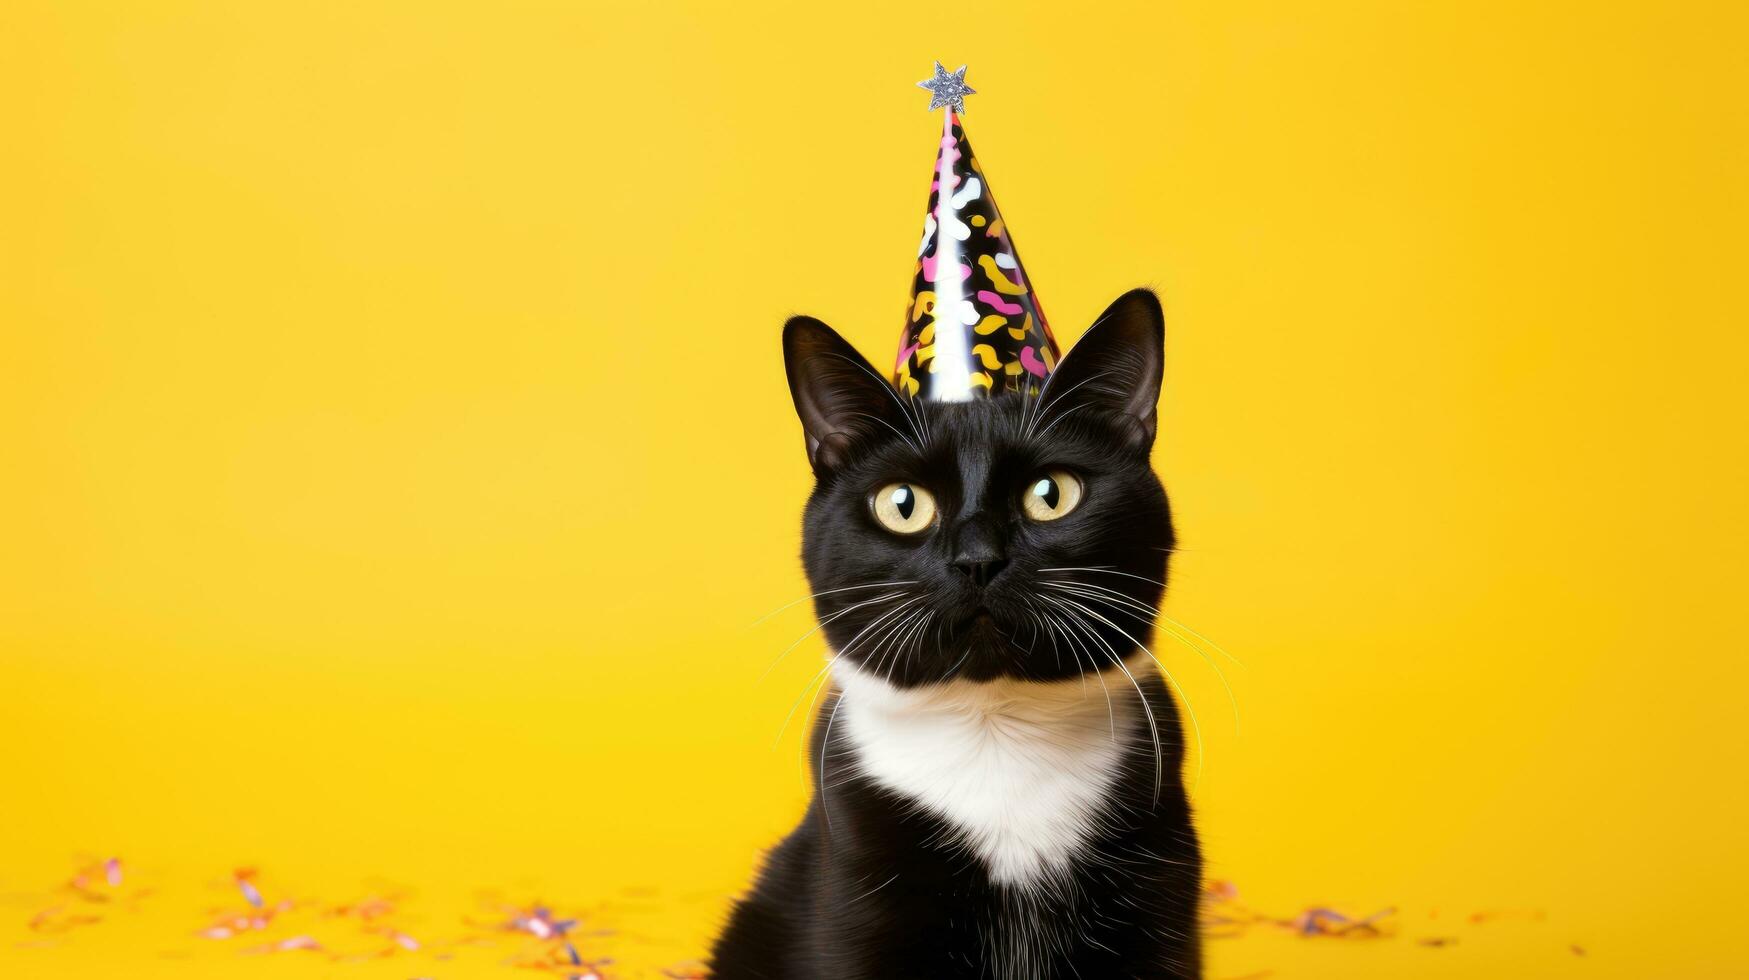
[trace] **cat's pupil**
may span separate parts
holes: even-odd
[[[901,485],[893,493],[893,503],[900,516],[907,520],[911,517],[915,507],[915,495],[908,486]]]
[[[1060,498],[1059,489],[1055,481],[1049,478],[1043,478],[1033,487],[1033,493],[1043,501],[1047,507],[1053,510],[1057,507]]]

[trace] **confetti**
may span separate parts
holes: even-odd
[[[398,956],[412,967],[399,974],[407,977],[422,965],[465,960],[476,950],[502,964],[568,980],[611,980],[620,976],[612,958],[599,956],[594,937],[614,935],[613,931],[584,927],[585,917],[562,915],[547,903],[518,904],[482,894],[484,916],[463,915],[446,930],[442,923],[403,919],[401,904],[407,893],[391,890],[343,902],[268,897],[279,889],[264,887],[262,874],[254,867],[235,867],[221,883],[235,888],[238,898],[208,911],[207,924],[192,935],[217,942],[255,936],[254,943],[226,943],[228,955],[263,955],[298,952],[317,953],[310,963],[365,963]],[[1238,938],[1259,930],[1302,939],[1386,939],[1405,931],[1393,906],[1364,915],[1330,905],[1310,905],[1293,914],[1272,914],[1247,906],[1233,882],[1215,879],[1205,885],[1200,916],[1203,930],[1208,939]],[[102,925],[109,917],[132,910],[134,899],[149,892],[139,885],[140,875],[116,856],[86,860],[61,884],[44,891],[44,904],[26,921],[35,939],[15,944],[18,948],[63,946],[59,933]],[[1501,921],[1544,922],[1543,910],[1492,909],[1444,915],[1434,908],[1419,914],[1457,934],[1408,935],[1399,941],[1434,950],[1459,946],[1463,930]],[[696,960],[633,974],[677,980],[705,980],[709,972]],[[1267,980],[1276,971],[1264,970],[1224,980]],[[178,959],[196,954],[187,949],[167,949],[159,955]],[[1572,942],[1566,947],[1572,956],[1588,957],[1586,948]]]
[[[542,906],[536,906],[526,912],[518,910],[504,927],[511,931],[523,931],[542,939],[562,937],[579,923],[576,919],[555,920],[550,910]]]
[[[264,906],[264,898],[253,882],[256,872],[251,868],[245,868],[234,871],[234,878],[238,888],[248,902],[258,910]]]
[[[1358,919],[1328,907],[1311,907],[1294,916],[1286,918],[1266,915],[1250,909],[1240,903],[1237,889],[1231,882],[1216,880],[1206,884],[1203,895],[1202,922],[1207,938],[1237,938],[1258,925],[1285,929],[1303,937],[1380,938],[1391,934],[1388,920],[1397,913],[1393,906]]]
[[[267,929],[277,915],[294,907],[290,901],[282,901],[275,906],[269,907],[259,889],[254,883],[257,873],[254,868],[240,868],[233,872],[232,879],[251,910],[240,912],[224,912],[207,927],[196,932],[197,937],[215,940],[231,939],[242,933]]]
[[[324,948],[314,938],[304,935],[297,935],[276,942],[250,948],[243,952],[256,954],[291,951],[320,951]]]

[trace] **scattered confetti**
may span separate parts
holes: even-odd
[[[1285,918],[1267,915],[1250,909],[1240,902],[1237,889],[1231,882],[1216,880],[1205,885],[1202,919],[1206,935],[1211,938],[1235,938],[1258,926],[1281,928],[1305,937],[1380,938],[1393,934],[1389,921],[1396,912],[1395,908],[1387,908],[1358,919],[1328,907],[1311,907],[1294,916]]]
[[[709,973],[694,960],[651,972],[623,974],[596,943],[614,931],[583,927],[584,916],[562,915],[544,901],[523,905],[485,894],[480,897],[488,917],[463,916],[449,925],[406,918],[400,907],[407,894],[392,887],[346,903],[281,897],[255,867],[234,868],[226,882],[240,898],[209,910],[208,924],[193,935],[216,942],[255,935],[255,942],[230,944],[232,954],[265,955],[300,952],[324,963],[363,963],[387,957],[407,957],[409,963],[452,960],[478,949],[501,965],[532,970],[566,980],[630,980],[637,976],[657,976],[671,980],[704,980]],[[1214,880],[1205,885],[1201,921],[1205,935],[1212,940],[1238,938],[1259,929],[1304,939],[1389,939],[1398,936],[1397,909],[1389,907],[1364,915],[1317,904],[1290,915],[1264,913],[1245,904],[1232,881]],[[30,931],[42,937],[16,944],[19,948],[63,946],[62,932],[102,925],[108,917],[133,911],[140,897],[151,894],[143,876],[114,855],[82,862],[27,920]],[[1474,928],[1505,920],[1539,923],[1546,919],[1543,910],[1490,909],[1448,916],[1444,930]],[[1402,939],[1424,948],[1439,949],[1460,945],[1462,934],[1434,934]],[[1276,975],[1268,969],[1223,980],[1266,980]],[[163,950],[162,957],[183,958],[192,955],[192,949]],[[1587,957],[1587,949],[1575,943],[1566,946],[1572,956]],[[610,905],[620,915],[646,898],[637,894],[638,903]],[[1437,909],[1424,913],[1429,922],[1443,918]]]

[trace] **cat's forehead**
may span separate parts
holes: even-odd
[[[1020,434],[1019,424],[1025,403],[1016,396],[1004,395],[996,397],[956,402],[924,403],[922,415],[930,442],[943,442],[956,448],[970,447],[985,448],[1013,443]]]
[[[854,486],[899,477],[970,484],[1013,477],[1015,472],[1055,464],[1104,469],[1124,466],[1126,462],[1111,450],[1114,441],[1106,427],[1087,413],[1074,413],[1015,394],[1007,393],[962,402],[908,403],[905,426],[895,426],[857,456],[849,483]]]

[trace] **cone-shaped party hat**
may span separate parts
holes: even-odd
[[[964,95],[974,92],[965,83],[965,67],[950,73],[937,62],[933,79],[918,83],[933,92],[930,109],[946,108],[944,126],[904,331],[896,364],[895,384],[902,392],[926,401],[961,401],[1005,391],[1036,392],[1058,360],[1058,349],[981,168],[964,133],[960,117]]]

